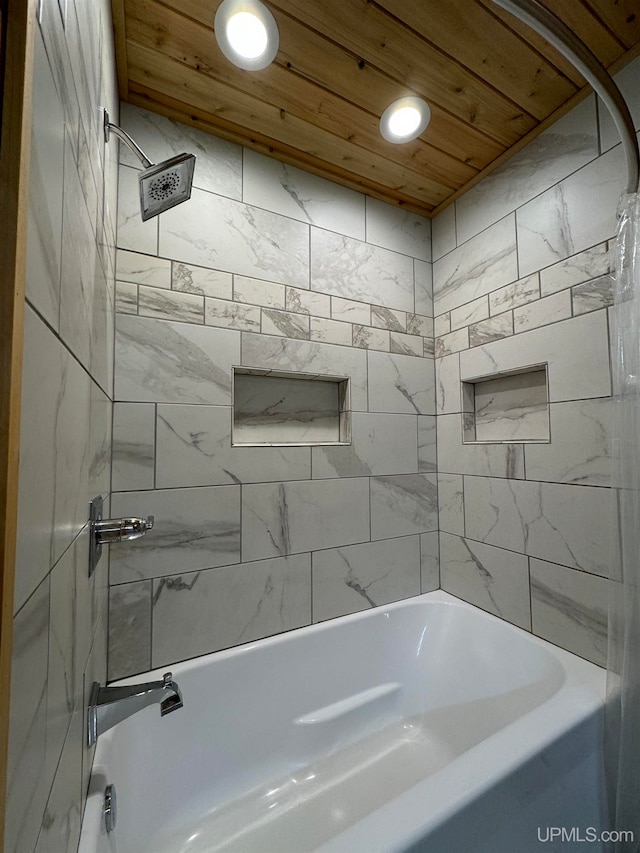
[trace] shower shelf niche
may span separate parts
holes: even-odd
[[[288,446],[347,445],[351,443],[350,391],[348,377],[237,367],[233,371],[233,421],[232,446]]]
[[[462,382],[462,413],[463,442],[467,444],[510,443],[550,443],[550,431],[547,365],[542,364],[511,372],[479,377]]]

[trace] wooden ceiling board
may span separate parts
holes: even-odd
[[[287,111],[312,125],[321,127],[343,140],[375,153],[381,143],[378,126],[379,116],[364,110],[326,90],[319,90],[317,86],[275,63],[259,73],[246,74],[239,78],[230,71],[228,62],[211,63],[207,61],[207,52],[210,48],[210,30],[194,22],[187,22],[185,18],[166,7],[157,8],[154,23],[150,23],[144,7],[153,5],[149,0],[140,0],[141,15],[129,18],[127,34],[133,43],[161,51],[160,58],[168,56],[195,71],[277,107],[287,101]],[[472,178],[479,170],[420,140],[399,147],[400,151],[394,152],[397,164],[425,175],[427,169],[433,178],[450,190]]]
[[[212,23],[220,0],[112,0],[119,84],[122,98],[385,200],[428,215],[441,210],[589,93],[579,75],[553,47],[489,0],[267,0],[280,29],[280,49],[274,63],[259,73],[239,70],[224,57],[215,40]],[[640,51],[639,0],[541,0],[583,38],[605,65],[618,68]],[[404,145],[391,145],[378,134],[379,116],[391,101],[407,94],[421,95],[431,104],[432,121],[420,138]]]
[[[480,77],[536,118],[542,119],[578,90],[576,85],[566,78],[559,78],[557,71],[506,26],[501,24],[481,5],[462,0],[378,0],[380,6],[397,17],[401,16],[404,22],[426,40],[431,42],[473,73]]]

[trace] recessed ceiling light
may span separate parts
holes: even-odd
[[[267,67],[276,56],[279,45],[279,31],[275,20],[269,9],[259,0],[223,0],[216,12],[214,24],[216,40],[224,55],[235,65],[246,70],[260,70]]]
[[[420,136],[426,128],[430,120],[431,114],[429,106],[423,99],[413,96],[407,96],[397,100],[387,107],[381,117],[379,125],[382,136],[389,142],[398,144],[410,141]]]

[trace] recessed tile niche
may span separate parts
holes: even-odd
[[[336,445],[351,444],[349,391],[349,379],[345,377],[244,368],[233,368],[233,425],[232,444],[245,446]]]
[[[524,370],[462,382],[463,406],[463,438],[465,443],[517,442],[550,443],[547,365],[537,365]]]

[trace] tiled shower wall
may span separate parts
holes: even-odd
[[[114,115],[118,108],[109,2],[43,0],[39,8],[40,26],[35,27],[32,154],[31,158],[17,560],[5,850],[9,853],[63,853],[76,850],[92,755],[84,746],[83,716],[92,680],[106,678],[107,561],[88,579],[88,502],[96,493],[109,494],[112,387],[117,147],[105,148],[102,140],[100,104],[109,107]]]
[[[143,224],[138,213],[136,160],[121,149],[118,232],[113,480],[113,514],[155,515],[155,529],[142,540],[110,549],[109,679],[116,678],[436,588],[439,584],[437,523],[430,222],[213,137],[124,104],[122,123],[153,160],[186,150],[198,155],[192,200]],[[232,447],[232,366],[350,377],[353,440],[351,446]]]
[[[498,170],[475,187],[433,221],[433,253],[441,583],[446,590],[601,665],[606,661],[607,577],[612,559],[613,514],[610,497],[610,457],[611,378],[609,360],[611,287],[610,256],[618,199],[627,179],[619,139],[607,112],[591,96]],[[547,364],[550,443],[463,443],[462,381]],[[640,127],[640,98],[637,85],[640,63],[638,59],[617,77]],[[521,396],[508,395],[501,402],[504,422],[516,422],[527,413]]]

